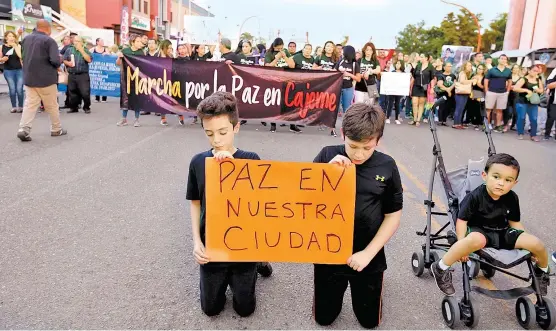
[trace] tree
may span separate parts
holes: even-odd
[[[243,32],[240,36],[241,41],[242,40],[246,40],[253,41],[254,37],[251,33],[247,32]]]
[[[472,46],[476,48],[478,36],[478,29],[473,17],[468,11],[461,9],[459,14],[457,16],[453,13],[449,13],[442,21],[440,27],[444,34],[444,40],[445,44],[467,46]],[[476,14],[479,21],[481,21],[481,14]]]
[[[421,52],[423,50],[424,30],[425,32],[424,26],[426,22],[422,21],[415,24],[409,24],[400,32],[396,38],[397,48],[405,53],[417,52]]]
[[[506,28],[507,20],[507,13],[502,13],[497,16],[497,18],[490,23],[489,28],[486,29],[483,35],[482,47],[485,52],[491,52],[491,45],[495,43],[496,47],[495,50],[501,50],[503,46],[505,32]]]

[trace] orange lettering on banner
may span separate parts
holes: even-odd
[[[300,163],[235,159],[218,162],[211,158],[206,158],[206,244],[207,254],[212,262],[233,261],[241,262],[253,261],[345,264],[352,253],[355,199],[355,167],[343,168],[335,165],[314,163]]]

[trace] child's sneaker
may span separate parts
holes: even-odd
[[[536,265],[534,269],[535,275],[538,279],[539,283],[539,289],[542,296],[546,296],[547,294],[547,289],[550,284],[550,278],[549,273],[545,272],[542,270],[537,266]]]
[[[117,122],[117,126],[127,126],[128,124],[127,120],[124,118],[121,119],[121,120]]]
[[[140,127],[141,126],[138,119],[137,118],[134,122],[134,127]]]
[[[271,276],[273,271],[272,266],[267,262],[261,262],[257,263],[257,273],[261,275],[262,277],[266,278]]]
[[[438,287],[444,294],[448,296],[452,296],[456,293],[452,283],[452,275],[450,269],[442,270],[439,266],[439,261],[432,263],[430,269],[432,275],[435,280]]]
[[[161,120],[160,124],[163,126],[168,126],[168,124],[166,120],[164,119],[162,120]]]

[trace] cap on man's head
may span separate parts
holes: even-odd
[[[227,49],[231,49],[231,43],[230,39],[226,38],[222,38],[221,40],[221,44],[227,48]]]
[[[70,36],[77,36],[78,34],[74,32],[70,32]]]

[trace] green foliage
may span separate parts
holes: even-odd
[[[240,39],[242,40],[246,39],[247,40],[252,41],[254,40],[254,36],[250,33],[248,32],[244,32],[240,35]]]
[[[507,21],[507,12],[502,14],[498,15],[498,17],[490,23],[489,27],[484,33],[482,37],[482,45],[483,51],[488,52],[492,52],[491,47],[492,43],[496,45],[495,51],[502,50]]]
[[[461,9],[458,15],[452,12],[447,14],[439,26],[433,26],[429,28],[425,28],[425,22],[421,21],[416,24],[408,24],[403,30],[399,32],[396,38],[397,48],[405,53],[415,52],[422,53],[427,53],[435,56],[439,56],[443,45],[450,45],[473,46],[476,51],[477,46],[478,36],[477,26],[473,17],[470,13],[465,10]],[[502,46],[507,18],[507,14],[500,14],[496,19],[491,22],[489,28],[485,30],[482,44],[482,48],[486,51],[490,50],[490,45],[496,43],[499,50]],[[480,24],[482,19],[482,15],[478,13],[476,16]]]

